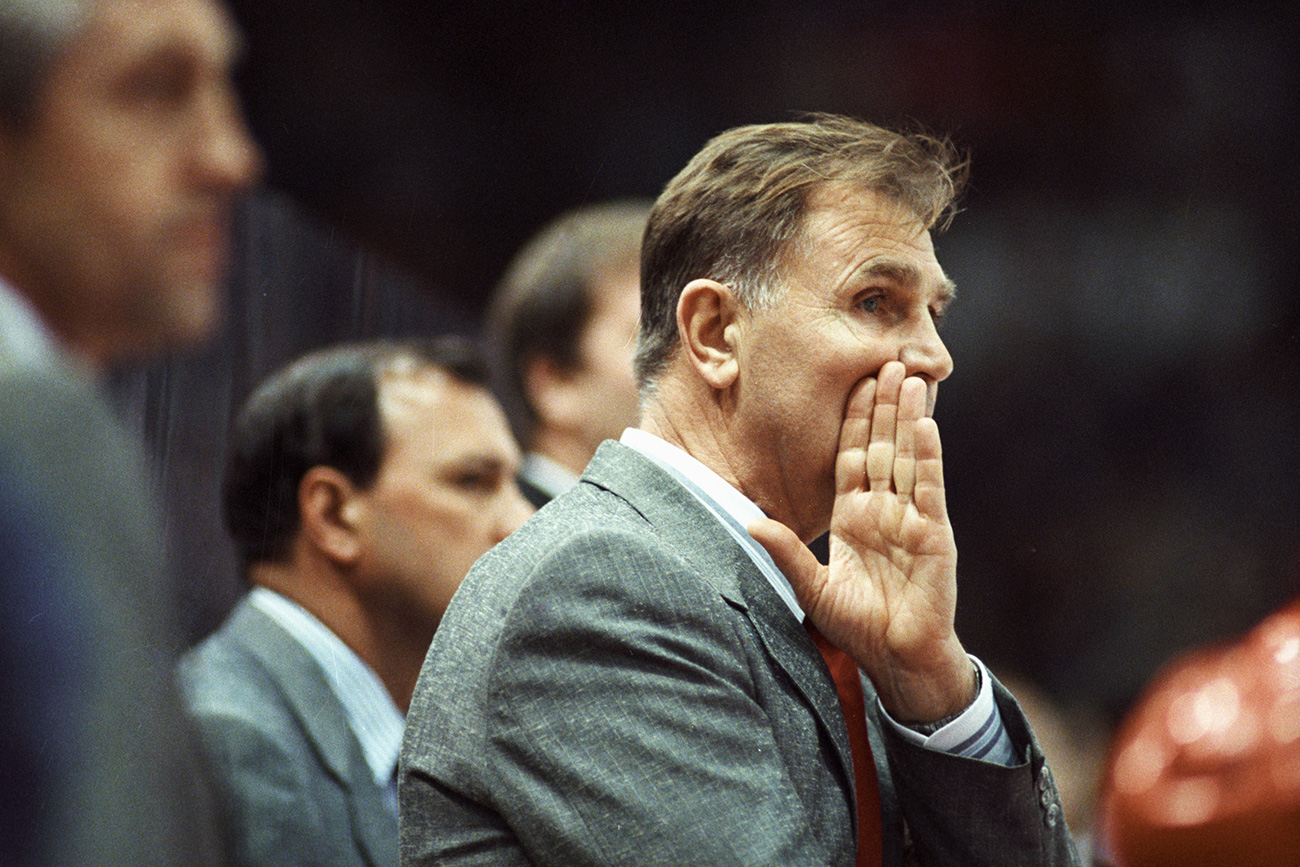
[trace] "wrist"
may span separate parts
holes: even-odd
[[[979,668],[972,661],[971,666],[973,673],[973,690],[971,699],[966,705],[956,712],[932,721],[924,722],[917,721],[900,723],[909,729],[927,737],[932,735],[959,718],[972,706],[978,697],[982,684],[982,678]]]
[[[883,671],[879,680],[872,676],[882,705],[893,719],[906,726],[931,723],[944,718],[957,716],[970,706],[978,694],[976,669],[971,659],[954,635],[939,651],[923,664],[913,660],[909,664],[897,659]]]

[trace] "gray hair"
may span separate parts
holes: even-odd
[[[83,23],[83,18],[93,0],[0,0],[0,123],[13,129],[22,129],[31,122],[35,113],[38,94],[55,56],[79,30]]]

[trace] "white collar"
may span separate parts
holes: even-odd
[[[282,595],[263,587],[254,587],[249,594],[250,603],[277,622],[314,658],[343,708],[377,784],[386,789],[392,780],[402,741],[404,717],[375,673],[335,634],[304,608]]]
[[[578,482],[579,477],[566,467],[547,456],[537,452],[528,452],[523,458],[519,474],[532,485],[551,498],[557,497]]]
[[[624,431],[620,441],[665,470],[687,489],[719,520],[769,581],[773,588],[798,620],[803,621],[804,613],[798,603],[788,579],[775,565],[766,551],[745,529],[753,521],[766,516],[757,505],[714,471],[682,449],[653,434],[640,429],[630,428]]]
[[[0,362],[7,366],[41,368],[60,363],[66,360],[65,355],[31,303],[0,275]]]

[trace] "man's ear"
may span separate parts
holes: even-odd
[[[692,280],[682,291],[677,306],[678,327],[683,352],[702,379],[714,389],[727,389],[733,384],[739,372],[737,353],[737,342],[740,334],[739,305],[731,289],[725,285],[709,279]]]
[[[300,481],[298,489],[298,503],[300,518],[300,531],[307,542],[335,561],[346,564],[355,563],[364,553],[360,522],[364,508],[356,488],[346,475],[332,467],[317,465],[308,470]]]
[[[582,426],[589,409],[582,404],[577,390],[575,373],[550,356],[538,354],[530,357],[524,362],[523,383],[528,400],[542,427],[549,427],[563,430]]]

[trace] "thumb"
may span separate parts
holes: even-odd
[[[748,532],[767,551],[778,568],[790,582],[801,607],[807,612],[815,611],[825,583],[824,568],[813,553],[790,528],[775,520],[768,518],[759,518],[747,527]]]

